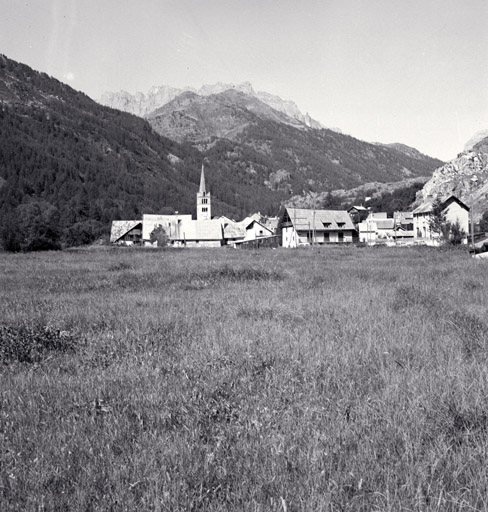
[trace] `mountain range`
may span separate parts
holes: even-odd
[[[140,218],[143,213],[162,213],[177,210],[183,213],[195,213],[195,200],[202,162],[213,199],[213,213],[238,218],[257,211],[275,216],[282,206],[295,197],[364,185],[369,182],[394,182],[421,176],[428,177],[442,163],[403,145],[370,144],[329,129],[314,127],[314,123],[273,107],[258,97],[233,87],[216,93],[208,89],[206,94],[185,91],[147,113],[145,118],[102,105],[59,81],[4,56],[0,57],[0,222],[5,226],[17,218],[24,205],[36,202],[44,209],[56,211],[66,240],[76,243],[77,235],[86,241],[109,230],[111,220]]]
[[[212,85],[204,85],[198,89],[189,87],[181,88],[176,88],[164,85],[152,87],[146,94],[139,92],[133,95],[125,91],[117,92],[105,92],[98,101],[103,105],[132,113],[141,117],[145,117],[183,93],[192,92],[199,96],[209,96],[232,90],[260,100],[275,110],[284,114],[312,128],[320,128],[324,127],[317,121],[313,119],[308,114],[303,114],[293,101],[282,100],[279,96],[260,91],[256,92],[249,82],[238,84],[226,84],[219,82]]]

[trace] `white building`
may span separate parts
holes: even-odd
[[[219,219],[197,220],[193,220],[190,218],[189,220],[185,220],[180,223],[178,235],[172,239],[175,246],[188,247],[220,247],[225,244],[224,231],[224,225]]]
[[[442,234],[432,231],[432,225],[433,213],[435,201],[431,200],[424,203],[413,211],[413,219],[415,240],[427,243],[432,242],[438,242]],[[441,200],[442,214],[447,222],[451,224],[459,223],[459,225],[466,235],[465,242],[467,241],[467,236],[469,232],[469,207],[455,196],[450,196],[445,199]]]
[[[181,226],[182,222],[192,220],[192,216],[188,214],[181,215],[177,214],[168,215],[148,214],[143,214],[142,227],[142,237],[144,242],[147,243],[150,241],[150,236],[152,232],[156,227],[161,226],[165,231],[169,240],[178,239],[181,231]]]
[[[235,239],[233,242],[234,248],[240,244],[244,244],[251,241],[260,241],[266,239],[272,238],[276,238],[273,231],[262,223],[257,220],[251,216],[236,224],[236,228],[240,230],[240,234],[244,237],[240,239]],[[227,243],[231,243],[229,240]]]
[[[351,219],[347,211],[343,210],[314,210],[294,208],[286,208],[279,224],[279,231],[281,231],[282,241],[282,246],[292,248],[305,245],[320,245],[330,243],[351,243],[356,240],[357,234]]]
[[[374,244],[381,241],[385,241],[393,239],[395,234],[395,226],[394,219],[387,217],[387,212],[370,212],[366,219],[359,223],[357,226],[360,242]]]

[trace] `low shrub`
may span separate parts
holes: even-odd
[[[112,264],[108,266],[107,270],[110,272],[117,272],[127,270],[133,270],[133,266],[129,263],[124,261],[120,261]]]
[[[450,326],[460,340],[464,353],[468,356],[474,355],[486,350],[488,339],[488,326],[476,316],[466,312],[460,311],[456,311],[451,315],[450,322]]]
[[[56,329],[49,325],[37,325],[33,326],[19,325],[9,325],[5,323],[0,323],[0,364],[8,364],[13,362],[28,363],[34,363],[39,362],[54,352],[63,353],[75,351],[75,342],[73,336],[69,332]]]
[[[250,267],[236,268],[226,265],[219,268],[212,269],[202,273],[199,277],[206,280],[215,281],[231,281],[235,282],[256,281],[275,281],[283,279],[282,273],[276,270],[272,270]]]

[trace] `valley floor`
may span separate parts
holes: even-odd
[[[488,262],[470,258],[466,252],[423,248],[379,248],[327,247],[313,250],[265,250],[261,251],[104,249],[0,256],[0,510],[126,510],[367,511],[488,510],[488,294]]]

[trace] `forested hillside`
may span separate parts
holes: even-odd
[[[15,231],[20,220],[25,217],[36,216],[38,211],[50,212],[47,216],[62,235],[61,240],[68,244],[90,241],[107,232],[113,219],[138,218],[144,213],[171,211],[194,212],[202,157],[196,149],[176,143],[157,134],[146,121],[135,116],[99,105],[83,94],[58,81],[21,64],[0,56],[0,220],[3,230]],[[215,211],[238,216],[242,211],[236,203],[225,205],[216,196]],[[26,209],[33,213],[24,215]]]

